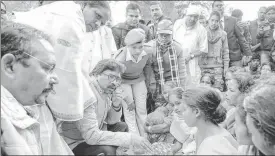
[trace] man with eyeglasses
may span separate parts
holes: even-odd
[[[1,33],[1,117],[1,132],[3,132],[1,139],[1,149],[4,150],[7,155],[72,155],[72,152],[66,143],[59,134],[51,112],[46,101],[48,97],[51,93],[55,94],[55,87],[59,81],[55,70],[56,62],[54,49],[51,41],[47,35],[35,29],[24,25],[7,22],[6,27],[2,28]]]
[[[151,41],[152,37],[148,27],[140,23],[139,21],[141,14],[141,10],[139,5],[135,3],[130,3],[126,8],[126,21],[122,23],[120,23],[112,27],[112,30],[114,38],[116,43],[117,49],[119,49],[126,46],[124,40],[126,36],[129,31],[135,28],[140,28],[144,30],[146,35],[145,40],[145,42]]]
[[[120,119],[122,111],[122,103],[125,102],[125,98],[122,94],[123,90],[119,88],[121,81],[121,75],[125,70],[125,66],[113,59],[105,59],[98,62],[90,75],[91,77],[90,87],[95,95],[96,96],[85,104],[90,103],[93,105],[85,105],[84,115],[83,119],[73,122],[64,122],[62,125],[63,132],[62,133],[66,141],[73,150],[75,155],[96,155],[102,153],[106,155],[116,155],[116,150],[118,146],[127,147],[131,145],[151,151],[152,150],[151,145],[146,139],[134,134],[128,133],[128,127],[125,122],[120,122]]]

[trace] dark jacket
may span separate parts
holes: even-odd
[[[229,16],[225,16],[224,19],[224,24],[225,28],[224,29],[227,34],[229,51],[230,61],[238,61],[242,60],[242,56],[244,55],[248,56],[251,55],[251,51],[250,46],[243,35],[241,29],[237,26],[237,22],[236,18]]]
[[[259,43],[261,42],[257,39],[258,25],[258,24],[257,20],[253,20],[255,21],[251,21],[249,26],[249,30],[252,38],[252,46],[254,46]]]
[[[274,23],[270,24],[269,22],[269,24],[265,26],[263,33],[262,35],[259,30],[257,34],[257,39],[260,41],[261,45],[261,50],[267,51],[271,51],[272,47],[274,46],[274,42],[275,42],[273,38],[274,26],[275,24]]]
[[[155,21],[155,22],[152,20],[148,21],[148,23],[146,24],[149,28],[152,35],[152,39],[155,39],[156,38],[156,34],[157,28],[158,23],[164,19],[171,20],[170,18],[165,16],[161,16],[158,21]]]
[[[125,47],[124,39],[128,32],[134,28],[132,27],[131,27],[124,22],[125,23],[120,23],[116,25],[113,28],[112,26],[112,31],[114,39],[116,43],[117,49],[119,49],[123,47]],[[139,23],[137,27],[138,28],[140,28],[144,30],[146,35],[146,39],[145,42],[147,42],[151,40],[152,38],[152,36],[148,27]]]

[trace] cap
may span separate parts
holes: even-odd
[[[165,19],[161,21],[160,21],[157,28],[157,33],[160,34],[158,33],[172,34],[173,32],[173,23],[169,20]]]
[[[130,45],[138,43],[143,41],[144,39],[145,41],[145,31],[143,29],[139,28],[135,28],[135,29],[130,30],[127,34],[124,40],[124,41],[126,45]]]
[[[190,6],[187,8],[186,15],[200,15],[200,11],[198,7],[194,6]]]

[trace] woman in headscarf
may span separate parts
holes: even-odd
[[[220,22],[221,16],[218,11],[214,11],[210,14],[209,23],[207,27],[206,26],[208,38],[208,52],[207,54],[202,56],[200,62],[199,60],[199,64],[202,70],[202,74],[206,73],[210,73],[214,75],[215,81],[214,87],[219,89],[220,91],[224,91],[224,83],[223,78],[229,66],[229,52],[227,36],[226,32],[220,28]]]

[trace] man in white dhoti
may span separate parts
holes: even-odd
[[[194,6],[190,6],[187,10],[186,15],[183,19],[180,19],[175,22],[173,30],[174,40],[175,40],[180,43],[183,49],[187,49],[187,53],[182,54],[185,56],[187,65],[186,64],[187,73],[187,77],[186,86],[194,85],[195,84],[199,84],[199,81],[201,76],[201,72],[200,68],[198,64],[198,57],[208,52],[208,48],[207,33],[206,29],[198,22],[198,20],[200,13],[198,8]]]

